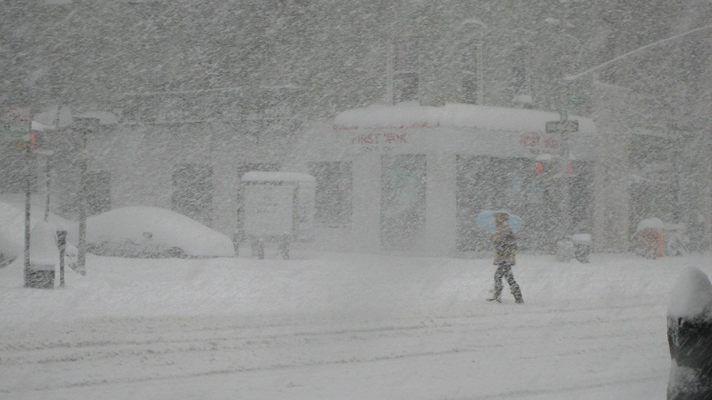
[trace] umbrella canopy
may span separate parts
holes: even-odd
[[[522,229],[523,224],[522,219],[518,216],[511,213],[506,210],[484,210],[475,216],[475,223],[481,228],[490,233],[496,232],[496,224],[495,220],[497,214],[507,214],[509,218],[508,223],[513,232],[517,232]]]
[[[663,221],[658,218],[649,218],[641,220],[638,224],[636,228],[636,233],[637,233],[645,229],[663,230],[664,226]]]

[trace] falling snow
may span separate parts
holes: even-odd
[[[442,0],[305,1],[301,0],[8,0],[0,12],[0,319],[0,396],[4,398],[288,398],[559,399],[664,399],[668,377],[677,392],[700,386],[696,369],[671,362],[665,340],[666,318],[691,316],[708,309],[712,238],[712,6],[708,0]],[[484,216],[509,214],[517,252],[506,257],[527,303],[514,305],[506,283],[502,303],[489,303],[496,267],[492,233],[507,230]],[[66,270],[59,265],[58,231],[67,231]]]

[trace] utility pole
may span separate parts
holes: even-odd
[[[79,187],[79,211],[78,268],[82,273],[86,273],[86,253],[87,249],[86,236],[87,202],[88,191],[87,184],[88,156],[88,135],[98,131],[99,124],[99,120],[94,118],[78,118],[75,125],[75,133],[78,133],[80,142],[79,159],[80,178]]]
[[[44,154],[46,155],[45,174],[45,187],[46,191],[44,220],[48,221],[50,211],[51,191],[51,156],[53,155],[53,151],[45,150]],[[59,129],[61,105],[57,105],[57,109],[54,120],[53,128],[58,135],[61,134]]]

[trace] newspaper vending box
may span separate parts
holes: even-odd
[[[278,243],[283,258],[289,258],[289,247],[292,242],[306,242],[314,239],[313,221],[315,202],[315,179],[310,175],[300,173],[284,172],[269,172],[251,171],[242,176],[241,183],[241,191],[243,195],[243,221],[241,221],[242,230],[251,243],[253,255],[264,259],[264,243]]]

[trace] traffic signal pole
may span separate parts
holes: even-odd
[[[570,158],[570,135],[578,131],[578,120],[569,120],[567,112],[563,109],[559,111],[560,117],[560,121],[550,121],[546,122],[546,132],[550,134],[557,134],[560,143],[559,160],[559,170],[558,174],[559,186],[559,217],[557,241],[568,237],[571,233],[572,218],[571,213],[569,166]]]
[[[31,150],[28,144],[25,149],[25,201],[24,224],[24,283],[25,287],[31,287],[30,264],[30,251],[31,229],[31,178],[32,174],[31,167]]]
[[[570,132],[563,128],[560,133],[561,152],[560,163],[560,178],[561,182],[560,205],[560,211],[561,215],[559,240],[569,236],[572,222],[571,210],[569,172],[570,146],[569,142]],[[568,119],[567,111],[560,110],[560,119],[563,126]]]

